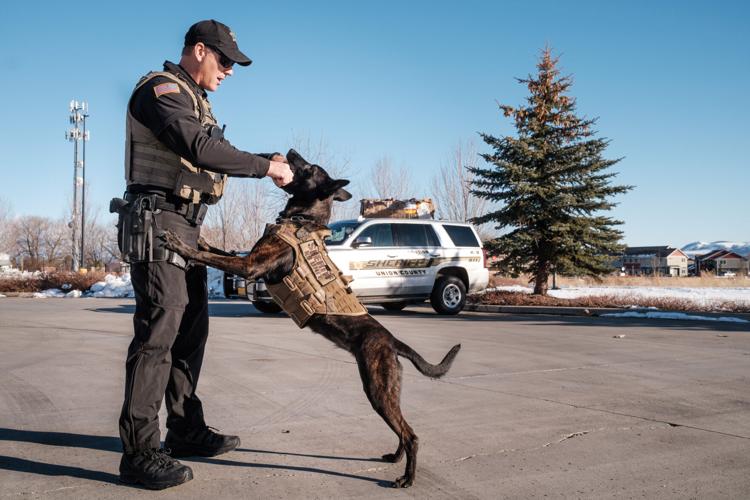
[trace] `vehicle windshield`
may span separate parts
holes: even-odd
[[[325,240],[326,245],[341,245],[361,223],[356,220],[344,220],[331,223],[328,226],[331,231],[331,236],[327,237]]]

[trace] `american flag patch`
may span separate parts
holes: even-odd
[[[157,98],[164,94],[173,93],[180,93],[179,87],[177,83],[164,83],[158,85],[154,87],[154,91]]]

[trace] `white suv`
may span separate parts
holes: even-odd
[[[366,304],[378,304],[389,310],[399,310],[411,303],[419,303],[429,299],[434,309],[440,314],[457,314],[463,309],[467,293],[480,291],[486,288],[489,278],[485,255],[478,234],[469,223],[413,219],[365,219],[337,221],[329,225],[333,235],[325,241],[329,256],[342,272],[354,278],[350,286],[360,301]],[[272,300],[263,284],[261,280],[253,287],[252,300],[258,309],[265,312],[275,312],[280,309]]]

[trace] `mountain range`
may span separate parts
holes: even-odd
[[[723,249],[731,251],[745,257],[750,257],[750,242],[739,242],[721,241],[709,242],[696,241],[683,246],[681,249],[684,253],[691,257],[707,253],[714,250]]]

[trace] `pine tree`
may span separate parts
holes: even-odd
[[[614,195],[627,192],[633,186],[614,186],[610,181],[616,174],[605,171],[621,159],[606,160],[601,155],[609,144],[608,140],[596,138],[592,127],[597,120],[576,117],[575,99],[566,95],[573,82],[569,76],[560,76],[557,66],[559,58],[552,57],[550,48],[545,48],[537,65],[538,74],[517,81],[526,85],[530,93],[525,106],[515,107],[499,104],[505,116],[514,118],[517,138],[506,136],[498,138],[488,134],[479,134],[495,152],[481,155],[490,165],[486,168],[470,168],[475,175],[472,191],[475,195],[495,202],[499,209],[474,219],[475,224],[493,223],[498,230],[509,229],[508,233],[488,243],[488,254],[499,257],[500,270],[514,275],[529,273],[534,284],[534,294],[546,295],[549,275],[553,272],[560,274],[598,276],[612,271],[611,256],[620,253],[622,232],[614,227],[623,223],[602,214],[616,205],[609,200]]]

